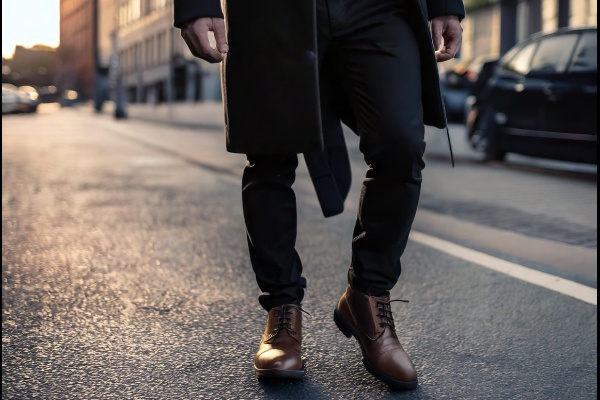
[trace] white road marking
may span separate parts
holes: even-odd
[[[419,232],[413,231],[411,234],[410,239],[416,242],[453,256],[470,262],[489,269],[538,286],[572,297],[584,302],[597,306],[597,289],[592,288],[575,282],[542,272],[514,263],[503,260],[478,251],[467,248],[445,240]]]

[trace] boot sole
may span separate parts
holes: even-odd
[[[295,380],[302,379],[306,374],[306,370],[304,366],[301,370],[289,370],[267,369],[259,369],[254,366],[257,379],[286,379]]]
[[[381,381],[394,388],[404,390],[411,390],[417,388],[418,384],[418,379],[411,381],[401,381],[393,378],[376,368],[369,362],[365,356],[365,352],[362,344],[358,338],[358,336],[352,327],[343,317],[337,308],[334,310],[334,321],[339,330],[348,338],[354,337],[359,344],[363,357],[362,361],[368,372]]]

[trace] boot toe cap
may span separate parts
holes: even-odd
[[[256,369],[267,370],[301,370],[303,366],[301,355],[293,351],[287,351],[276,349],[271,349],[257,356],[255,362]]]
[[[377,367],[380,371],[384,373],[393,379],[402,382],[412,382],[417,380],[417,372],[412,362],[403,349],[398,351],[391,351],[379,360]]]

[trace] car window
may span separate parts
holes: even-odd
[[[525,74],[529,72],[529,66],[535,49],[537,45],[537,41],[528,45],[523,48],[516,54],[504,65],[504,69],[522,74]]]
[[[575,53],[573,62],[570,69],[571,72],[592,72],[597,71],[597,37],[596,32],[585,32],[582,36]]]
[[[541,40],[538,50],[536,52],[531,64],[531,68],[530,72],[555,73],[562,73],[566,71],[576,42],[578,38],[578,34],[567,34],[554,36]]]
[[[499,65],[500,65],[504,68],[506,65],[515,55],[521,48],[523,46],[516,46],[512,48],[503,56],[501,58],[499,61]]]

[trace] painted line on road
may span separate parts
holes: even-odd
[[[410,239],[416,242],[453,256],[528,283],[548,289],[574,298],[587,303],[597,306],[597,289],[592,288],[566,279],[542,272],[477,251],[456,244],[436,237],[419,232],[413,231],[411,234]]]

